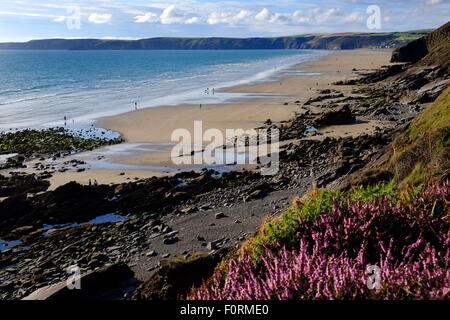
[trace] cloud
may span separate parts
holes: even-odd
[[[138,23],[152,22],[156,22],[160,20],[159,19],[158,15],[152,12],[148,12],[142,15],[139,15],[135,17],[135,22]]]
[[[343,15],[343,13],[341,9],[339,8],[330,8],[330,9],[320,12],[320,10],[318,10],[320,13],[316,15],[315,18],[316,21],[320,23],[323,23],[328,22],[332,20],[336,17],[344,16]]]
[[[200,19],[197,17],[193,17],[185,21],[186,24],[192,24],[199,23]]]
[[[88,20],[93,23],[100,24],[108,23],[111,20],[112,16],[111,14],[104,14],[92,13],[91,15],[90,13]]]
[[[234,15],[230,13],[220,13],[214,12],[212,13],[207,21],[210,25],[222,24],[226,24],[233,25],[241,23],[249,19],[252,15],[250,11],[245,10],[241,10],[240,12],[235,15]]]
[[[265,21],[269,20],[272,14],[271,13],[267,8],[263,8],[255,17],[255,19],[259,21]]]
[[[32,13],[26,12],[18,12],[4,11],[0,11],[0,15],[12,15],[16,16],[35,17],[46,17],[53,18],[57,18],[60,16],[49,14]]]
[[[298,10],[294,12],[292,18],[295,23],[305,23],[310,21],[311,19],[310,17],[303,14],[301,10]]]
[[[160,17],[160,20],[162,24],[168,24],[179,23],[183,21],[184,15],[178,11],[175,5],[171,5],[165,9],[162,13]]]
[[[270,22],[275,23],[287,23],[291,21],[293,15],[287,14],[276,13],[271,17]]]
[[[221,23],[227,23],[228,21],[229,16],[227,14],[223,13],[219,13],[213,12],[210,16],[207,21],[209,25],[215,25]]]
[[[241,10],[235,17],[234,15],[233,21],[235,22],[239,22],[247,19],[247,18],[251,16],[251,13],[249,11],[245,10]]]
[[[350,14],[344,17],[344,21],[347,22],[360,22],[364,20],[364,19],[363,15],[359,12],[357,11],[355,11]]]
[[[56,18],[52,21],[57,22],[63,22],[67,19],[66,18],[65,16],[61,16]]]
[[[424,3],[426,3],[426,5],[434,5],[443,3],[447,0],[428,0]]]

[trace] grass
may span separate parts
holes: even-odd
[[[433,104],[426,109],[413,121],[408,129],[405,134],[407,139],[406,143],[413,143],[423,136],[427,133],[430,133],[444,127],[449,127],[450,111],[450,86],[441,94]]]
[[[398,185],[402,188],[408,185],[418,185],[426,181],[431,180],[444,175],[450,171],[450,126],[448,122],[450,118],[450,88],[447,88],[436,100],[435,102],[426,109],[413,121],[405,132],[392,144],[395,152],[389,164],[395,173]]]
[[[194,253],[190,255],[186,258],[183,256],[178,256],[175,258],[171,260],[171,262],[178,263],[184,263],[192,261],[198,258],[207,256],[208,254],[204,252],[194,252]]]

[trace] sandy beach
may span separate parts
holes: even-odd
[[[258,127],[268,119],[275,123],[285,121],[291,118],[297,113],[305,112],[303,105],[309,98],[317,96],[320,90],[329,89],[339,90],[347,95],[351,95],[352,86],[337,86],[332,84],[337,81],[357,78],[357,72],[367,72],[388,64],[392,52],[385,50],[355,50],[351,51],[338,51],[318,61],[307,62],[296,66],[292,69],[282,73],[271,81],[228,88],[222,91],[233,93],[248,93],[252,96],[235,103],[204,105],[165,106],[143,109],[111,117],[99,119],[95,125],[121,133],[127,144],[142,144],[151,150],[143,148],[129,152],[109,152],[110,156],[109,162],[113,162],[115,166],[88,166],[84,172],[71,167],[65,172],[56,171],[50,179],[52,189],[71,181],[87,184],[90,179],[96,179],[103,184],[115,184],[157,176],[172,175],[182,169],[201,169],[187,166],[175,166],[171,160],[170,153],[172,144],[171,137],[173,130],[182,128],[193,132],[193,121],[203,121],[203,131],[212,128],[220,129],[224,134],[226,129],[249,129]],[[356,135],[362,132],[367,133],[384,124],[372,121],[321,129],[322,135],[311,139],[320,139],[328,136],[335,137],[339,136]],[[91,153],[100,154],[109,153],[103,148],[94,151],[66,157],[55,164],[59,167],[73,159],[92,158]],[[28,169],[21,170],[29,173],[33,172],[35,160],[28,163]],[[315,106],[308,106],[313,110]]]

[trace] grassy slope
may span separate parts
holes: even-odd
[[[396,173],[396,179],[400,186],[413,185],[417,185],[422,183],[427,180],[438,178],[447,174],[450,169],[449,159],[450,151],[450,88],[447,88],[438,98],[435,102],[420,114],[410,125],[406,132],[399,137],[393,144],[394,154],[390,161],[390,168]]]

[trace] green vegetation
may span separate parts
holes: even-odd
[[[204,252],[195,252],[192,254],[187,256],[187,258],[183,256],[178,256],[172,260],[171,261],[171,262],[178,263],[184,263],[189,262],[201,257],[206,257],[208,254]]]
[[[395,190],[393,183],[367,188],[355,188],[345,195],[339,192],[319,191],[307,198],[304,203],[284,214],[290,218],[271,222],[243,247],[238,257],[217,268],[213,276],[200,287],[188,293],[187,299],[218,300],[313,300],[336,299],[342,300],[375,299],[403,300],[408,299],[449,299],[448,283],[449,247],[448,221],[449,215],[448,206],[450,181],[440,183],[432,183],[423,188],[413,188],[406,192]],[[367,269],[369,265],[380,267],[379,286],[375,290],[367,286]],[[321,214],[309,220],[317,212],[322,210]],[[311,213],[305,220],[301,214]],[[286,234],[290,234],[292,238],[286,238]]]
[[[299,235],[296,233],[300,226],[300,219],[305,222],[313,222],[324,213],[333,214],[331,210],[335,202],[343,202],[343,206],[347,209],[347,198],[354,202],[370,203],[386,196],[393,200],[406,201],[422,190],[422,185],[415,188],[410,188],[401,191],[396,188],[394,181],[366,187],[356,186],[348,192],[334,191],[326,189],[315,190],[303,199],[295,199],[293,207],[288,209],[278,218],[267,220],[261,227],[257,236],[249,240],[244,247],[244,251],[251,254],[254,259],[258,260],[264,250],[264,244],[273,247],[280,243],[289,247],[297,245],[299,241]]]
[[[450,88],[447,88],[438,98],[435,102],[420,114],[410,125],[404,134],[393,143],[394,155],[391,160],[390,166],[396,175],[396,180],[402,188],[408,185],[418,185],[425,181],[433,179],[446,174],[450,169],[450,126],[448,121],[450,118]]]
[[[76,152],[87,150],[91,150],[106,145],[116,144],[122,142],[121,138],[112,139],[98,138],[84,138],[72,135],[63,128],[39,130],[25,130],[16,132],[0,133],[0,154],[11,154],[16,153],[20,155],[14,158],[10,158],[5,167],[16,167],[21,165],[25,157],[29,157],[37,155]]]
[[[447,88],[437,99],[433,104],[426,109],[415,119],[413,121],[408,129],[405,134],[408,144],[414,143],[425,135],[438,130],[449,126],[450,112],[450,88]]]

